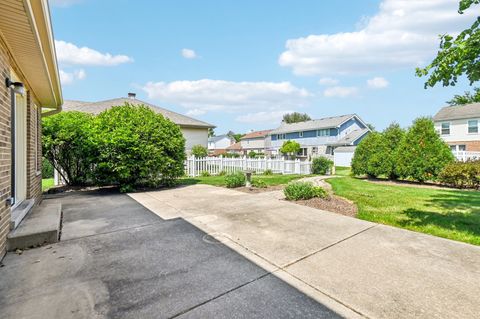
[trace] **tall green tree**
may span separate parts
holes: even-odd
[[[431,180],[436,180],[439,174],[446,165],[454,161],[454,157],[449,147],[441,138],[435,130],[433,121],[429,118],[424,117],[416,119],[403,138],[398,147],[395,166],[396,174],[400,177],[404,179],[410,178],[421,182]]]
[[[303,122],[311,120],[310,116],[305,113],[294,112],[292,113],[284,114],[283,118],[283,122],[287,123],[288,124],[294,123]]]
[[[208,128],[208,137],[211,138],[209,137],[214,137],[215,135],[215,133],[214,128]]]
[[[424,68],[417,68],[416,71],[417,76],[429,76],[425,84],[425,88],[434,86],[438,83],[442,83],[445,86],[453,86],[457,83],[459,76],[466,75],[471,85],[475,82],[480,80],[480,15],[474,22],[471,27],[463,31],[457,37],[447,34],[440,36],[440,49],[436,57],[429,65]],[[458,14],[462,14],[473,5],[478,5],[480,0],[461,0],[459,6]]]
[[[467,92],[469,91],[466,92],[462,95],[456,95],[452,98],[453,99],[446,102],[451,106],[460,105],[462,105],[480,102],[480,88],[474,88],[474,92],[473,93]]]

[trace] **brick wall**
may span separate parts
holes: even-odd
[[[478,141],[462,141],[450,142],[447,144],[452,145],[465,145],[466,147],[466,151],[473,152],[480,152],[480,140]]]
[[[0,261],[6,249],[6,238],[9,231],[10,219],[10,206],[7,205],[6,200],[12,196],[10,190],[11,184],[11,98],[9,89],[4,84],[5,78],[11,77],[10,73],[11,67],[18,73],[18,69],[13,63],[4,43],[0,37]],[[38,107],[33,96],[27,86],[27,190],[27,198],[34,198],[37,205],[41,199],[41,174],[37,174],[41,169],[41,124],[40,120],[42,108]]]
[[[9,77],[10,72],[7,53],[1,41],[0,42],[0,260],[1,260],[6,249],[6,237],[9,231],[10,217],[10,207],[6,205],[6,201],[10,196],[10,182],[11,148],[10,139],[11,141],[10,122],[11,117],[10,114],[10,94],[3,81],[7,77]]]

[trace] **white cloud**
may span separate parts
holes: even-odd
[[[63,85],[67,85],[71,84],[75,81],[78,80],[82,80],[86,78],[86,72],[82,69],[76,70],[72,72],[67,72],[61,69],[59,71],[61,84]]]
[[[375,77],[366,81],[369,88],[377,89],[381,89],[385,88],[389,86],[389,83],[385,78],[381,77]]]
[[[357,31],[332,34],[309,35],[301,38],[291,39],[286,42],[286,50],[279,58],[279,65],[292,68],[294,73],[298,75],[337,75],[369,72],[400,67],[412,67],[428,63],[437,50],[439,43],[438,34],[458,32],[470,25],[478,13],[473,10],[468,11],[463,15],[458,14],[458,0],[424,0],[420,1],[406,0],[383,0],[380,5],[379,12],[372,17],[363,19],[360,27]]]
[[[181,50],[181,52],[182,56],[187,59],[194,59],[198,57],[195,51],[191,49],[187,49],[185,48]]]
[[[325,78],[321,78],[318,83],[321,85],[325,85],[329,86],[334,85],[336,85],[340,82],[336,79],[327,77],[323,77]]]
[[[242,123],[279,123],[282,119],[284,114],[290,113],[294,112],[290,110],[281,110],[279,111],[265,111],[250,113],[243,115],[237,116],[235,120]]]
[[[132,58],[125,55],[112,55],[109,53],[102,53],[93,49],[86,47],[79,47],[71,43],[63,41],[57,41],[56,39],[55,43],[57,56],[59,63],[63,64],[72,65],[83,65],[106,66],[115,66],[124,63],[133,62]]]
[[[142,88],[147,94],[150,99],[155,99],[162,102],[180,105],[188,110],[187,114],[196,115],[200,115],[210,111],[234,112],[263,111],[275,111],[299,107],[306,104],[310,94],[307,90],[296,87],[289,82],[237,82],[207,79],[193,81],[155,82],[147,82]]]
[[[357,95],[358,93],[358,88],[356,87],[350,87],[334,86],[336,87],[331,87],[324,90],[324,96],[327,97],[338,97],[343,98]]]

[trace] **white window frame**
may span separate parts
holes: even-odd
[[[467,120],[467,133],[470,134],[471,134],[475,135],[479,133],[479,120],[477,119],[469,119],[471,120]],[[470,132],[470,122],[476,122],[476,132]]]
[[[304,134],[304,132],[302,131],[300,132],[299,133],[299,137],[302,138]]]
[[[317,136],[320,137],[330,136],[330,129],[321,129],[317,130]],[[320,133],[322,132],[325,132],[325,134]]]
[[[450,135],[451,131],[451,123],[449,122],[441,122],[440,127],[440,132],[442,136]],[[444,129],[443,126],[444,124],[448,124],[448,133],[444,133]]]

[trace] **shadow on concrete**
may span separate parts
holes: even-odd
[[[100,317],[123,318],[295,318],[339,318],[339,314],[296,289],[182,219],[164,220],[146,209],[128,196],[109,189],[65,194],[54,199],[62,202],[64,209],[63,242],[26,251],[21,255],[9,253],[3,261],[4,267],[0,269],[0,306],[3,318],[35,317],[42,318],[85,318]]]

